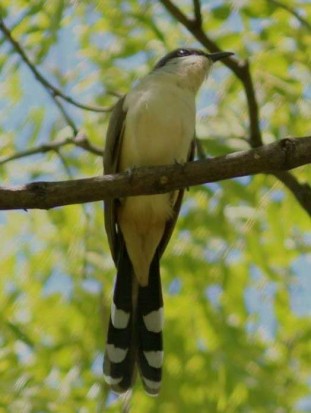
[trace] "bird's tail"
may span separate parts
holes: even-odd
[[[132,352],[136,349],[133,345],[134,336],[133,335],[133,319],[132,288],[132,266],[127,253],[124,243],[122,243],[117,266],[118,268],[114,290],[107,336],[106,346],[103,369],[106,382],[111,386],[111,389],[117,393],[122,393],[126,391],[131,387],[134,380],[134,370],[136,354]]]
[[[159,267],[159,259],[157,253],[151,263],[148,286],[144,287],[138,286],[136,278],[133,274],[132,266],[125,247],[123,243],[118,262],[118,268],[111,310],[103,369],[106,382],[110,385],[112,390],[117,393],[124,393],[133,386],[136,374],[136,361],[145,390],[151,395],[157,395],[160,389],[163,357],[162,333],[163,319],[163,303]]]
[[[147,393],[151,395],[158,395],[161,384],[163,357],[163,341],[162,337],[163,321],[163,303],[160,274],[159,269],[159,257],[156,252],[150,267],[149,280],[147,287],[139,287],[138,292],[137,317],[138,345],[138,352],[137,356],[138,366],[144,387]]]

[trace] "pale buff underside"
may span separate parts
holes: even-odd
[[[119,171],[123,171],[134,167],[171,164],[175,162],[186,162],[195,130],[195,93],[202,82],[206,72],[206,68],[200,60],[201,68],[199,79],[191,79],[197,81],[194,91],[192,86],[183,88],[180,83],[181,79],[170,73],[147,76],[125,99],[124,108],[127,112],[125,127],[120,157]],[[130,197],[121,201],[121,205],[118,211],[118,220],[136,276],[140,285],[147,286],[150,265],[157,247],[163,235],[165,225],[172,213],[172,206],[176,198],[175,194],[162,194],[158,195]]]

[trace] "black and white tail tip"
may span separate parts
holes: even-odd
[[[106,381],[115,393],[124,393],[133,386],[135,380],[136,362],[146,392],[150,395],[158,395],[161,384],[163,357],[162,331],[163,327],[163,304],[158,259],[155,257],[151,265],[148,286],[137,288],[136,279],[131,275],[132,271],[126,250],[119,262],[109,325],[104,363],[104,376]]]

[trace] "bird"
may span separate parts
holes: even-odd
[[[112,300],[103,365],[104,379],[113,392],[120,394],[127,392],[134,386],[138,370],[145,390],[150,396],[158,396],[161,386],[163,359],[163,298],[162,294],[159,262],[172,234],[180,210],[184,191],[177,190],[169,193],[129,197],[104,201],[105,228],[111,252],[117,271]],[[197,92],[208,75],[214,62],[232,56],[232,52],[207,53],[202,50],[191,48],[179,48],[167,54],[157,62],[152,71],[139,81],[128,94],[119,99],[112,112],[108,127],[104,155],[104,174],[114,174],[145,166],[167,165],[177,163],[181,164],[193,160],[195,145],[195,119],[196,113],[195,100]]]

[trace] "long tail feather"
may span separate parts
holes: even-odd
[[[156,396],[159,392],[161,383],[163,358],[163,341],[162,337],[163,319],[163,302],[159,266],[159,258],[157,252],[151,264],[148,287],[138,287],[136,279],[133,275],[132,265],[128,256],[125,246],[122,247],[118,263],[118,267],[107,337],[106,349],[103,369],[106,382],[110,385],[112,390],[117,393],[123,393],[129,390],[135,382],[136,360],[145,390],[148,394]]]
[[[120,251],[118,263],[118,269],[111,308],[110,320],[108,330],[105,356],[103,369],[106,382],[110,385],[112,390],[118,393],[124,393],[131,387],[134,380],[135,355],[133,331],[133,323],[134,317],[133,313],[132,294],[133,275],[132,266],[124,244]]]
[[[144,287],[139,287],[138,293],[137,316],[138,340],[138,365],[143,384],[147,393],[151,395],[157,395],[160,389],[162,373],[163,355],[163,341],[162,337],[163,321],[163,301],[160,276],[159,267],[159,258],[157,252],[150,266],[149,281],[148,286]]]

